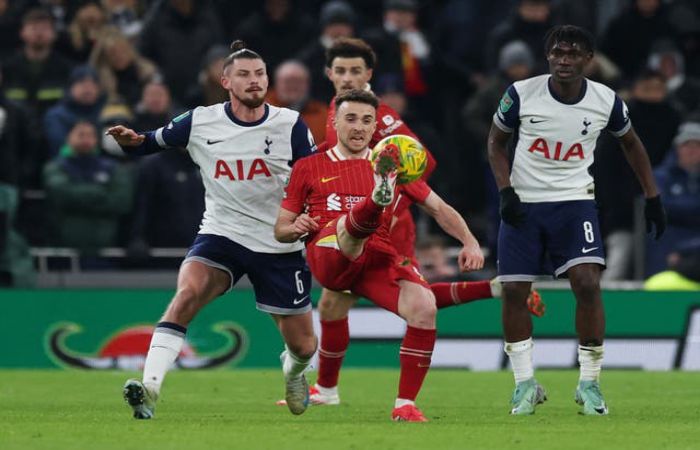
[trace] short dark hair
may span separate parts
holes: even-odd
[[[363,40],[355,38],[338,38],[331,47],[326,50],[326,65],[329,69],[331,67],[334,59],[338,57],[345,58],[351,58],[362,57],[368,69],[373,69],[376,64],[376,55],[372,48]]]
[[[548,31],[545,37],[545,54],[548,54],[553,47],[558,42],[567,42],[572,44],[577,43],[591,53],[594,53],[595,47],[595,40],[591,33],[580,27],[572,25],[560,25],[552,28]]]
[[[44,8],[33,8],[26,12],[22,18],[22,26],[32,23],[43,22],[50,22],[53,27],[54,23],[54,18],[48,10]]]
[[[225,58],[223,66],[224,70],[230,65],[237,59],[262,59],[262,57],[256,52],[247,48],[246,43],[242,40],[234,40],[230,46],[231,53]]]
[[[371,106],[375,109],[377,109],[379,105],[379,101],[377,97],[370,91],[364,90],[359,90],[355,89],[355,90],[346,91],[336,97],[334,102],[335,104],[336,112],[343,103],[348,102],[354,102],[366,104]]]

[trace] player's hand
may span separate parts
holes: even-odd
[[[649,234],[652,230],[652,224],[656,227],[655,240],[658,240],[665,231],[667,223],[667,218],[666,213],[661,201],[660,195],[646,199],[644,213],[646,221],[646,230]]]
[[[302,236],[308,233],[317,231],[320,227],[318,221],[321,217],[319,216],[312,218],[308,214],[304,213],[296,217],[293,224],[293,231],[300,236]]]
[[[520,198],[519,197],[512,186],[510,186],[499,190],[500,200],[500,216],[504,222],[514,227],[518,227],[525,222],[526,214],[522,211]]]
[[[123,126],[119,125],[118,126],[110,127],[104,134],[113,136],[117,143],[121,146],[137,146],[144,142],[145,136],[137,133],[133,130]]]
[[[484,264],[484,257],[478,242],[473,238],[472,241],[463,246],[458,256],[458,264],[461,272],[474,271],[482,269]]]

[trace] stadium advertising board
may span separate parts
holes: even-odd
[[[167,290],[2,290],[0,294],[4,301],[0,335],[3,342],[11,343],[7,351],[0,353],[0,368],[48,368],[75,367],[87,369],[141,369],[153,327],[173,293]],[[622,292],[604,292],[607,320],[605,367],[653,370],[700,370],[700,293]],[[282,344],[270,318],[255,309],[252,291],[236,290],[204,309],[188,329],[187,342],[177,363],[181,369],[232,367],[277,367]],[[472,370],[496,370],[507,367],[507,359],[502,350],[499,300],[486,300],[440,311],[438,318],[438,339],[433,358],[434,367],[460,367]],[[365,304],[352,310],[350,318],[352,342],[346,358],[347,367],[398,367],[398,346],[404,331],[404,322],[389,313]],[[576,340],[574,334],[574,300],[569,291],[544,291],[543,296],[547,304],[547,313],[544,318],[535,319],[535,366],[549,368],[576,368]]]

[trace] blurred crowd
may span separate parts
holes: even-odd
[[[670,257],[700,237],[700,3],[690,0],[432,0],[264,0],[260,2],[221,0],[0,0],[0,272],[5,279],[20,276],[29,264],[21,256],[27,247],[74,247],[87,256],[104,247],[127,247],[130,255],[143,256],[153,247],[188,247],[196,233],[204,206],[200,175],[185,151],[173,150],[141,159],[127,158],[113,140],[104,136],[105,128],[120,123],[138,130],[156,129],[184,110],[227,100],[219,79],[230,41],[241,38],[267,61],[271,84],[268,102],[300,111],[318,143],[324,141],[327,106],[334,89],[325,76],[325,50],[339,37],[355,36],[367,40],[379,56],[371,88],[402,117],[438,159],[438,167],[429,184],[466,217],[482,243],[493,250],[498,225],[496,188],[486,161],[486,138],[497,102],[509,83],[548,71],[542,43],[546,31],[555,24],[570,23],[588,28],[597,37],[598,49],[586,75],[613,88],[628,103],[633,124],[647,148],[669,216],[669,230],[663,240],[646,244],[646,276],[666,269]],[[609,260],[608,279],[630,279],[635,248],[635,199],[642,194],[614,139],[604,135],[599,141],[594,172]],[[418,217],[422,247],[440,268],[439,249],[450,243],[431,236],[435,227]],[[454,276],[454,268],[444,267],[434,277]]]

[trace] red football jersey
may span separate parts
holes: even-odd
[[[307,212],[311,217],[320,217],[319,223],[322,228],[331,221],[349,212],[353,205],[361,201],[372,192],[374,185],[373,171],[369,159],[347,159],[334,147],[325,152],[318,152],[297,161],[293,167],[282,204],[283,208],[295,213]],[[412,183],[398,186],[394,204],[386,208],[382,220],[382,224],[375,234],[377,238],[384,240],[388,243],[390,226],[397,200],[408,196],[413,202],[423,202],[432,191],[425,182],[419,180]],[[307,242],[314,240],[311,235]]]

